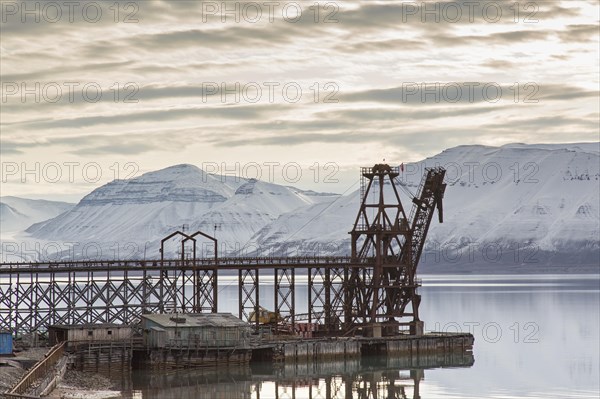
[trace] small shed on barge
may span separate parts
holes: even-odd
[[[103,324],[92,324],[70,325],[55,325],[49,326],[48,331],[50,345],[54,345],[67,340],[69,345],[75,345],[91,343],[118,342],[126,342],[131,340],[133,335],[132,327],[126,325],[122,325],[107,323]]]
[[[141,319],[141,325],[144,336],[144,343],[147,348],[180,348],[185,349],[208,348],[229,348],[245,346],[252,331],[250,325],[229,313],[205,313],[189,314],[142,314]]]

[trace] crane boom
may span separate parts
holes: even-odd
[[[413,198],[413,207],[411,213],[411,230],[410,251],[402,251],[403,260],[401,263],[407,264],[408,263],[412,264],[415,272],[420,260],[425,241],[435,209],[438,209],[439,222],[443,224],[443,208],[442,201],[446,187],[444,180],[446,170],[441,167],[436,167],[432,168],[426,168],[426,173],[423,177],[421,182],[420,187],[417,191],[418,197]]]

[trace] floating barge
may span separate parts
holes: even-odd
[[[66,341],[66,351],[70,354],[72,367],[84,371],[106,372],[106,368],[127,370],[138,368],[157,370],[192,368],[210,368],[246,366],[253,362],[287,366],[316,362],[354,361],[366,358],[382,358],[391,357],[405,359],[404,365],[424,367],[449,363],[446,359],[467,359],[466,364],[472,359],[473,335],[465,333],[428,333],[418,336],[406,334],[384,337],[315,337],[309,338],[296,335],[274,335],[266,333],[255,334],[252,325],[242,321],[229,313],[202,313],[198,314],[143,314],[140,326],[143,335],[134,337],[134,329],[128,326],[119,326],[111,324],[70,326],[52,326],[49,331],[52,345]]]
[[[400,335],[392,337],[377,338],[359,337],[330,339],[324,338],[296,341],[287,341],[273,345],[274,360],[281,360],[285,363],[296,363],[302,361],[330,361],[343,360],[351,358],[380,357],[400,357],[410,359],[416,359],[425,355],[442,355],[458,353],[471,354],[475,338],[471,334],[457,333],[438,333],[432,332],[422,336]]]
[[[254,335],[252,326],[227,313],[192,314],[168,315],[163,314],[143,315],[141,325],[144,336],[142,346],[134,348],[134,364],[138,367],[154,369],[204,368],[231,367],[248,364],[252,361],[291,364],[302,362],[344,361],[366,357],[384,357],[391,356],[417,360],[425,355],[445,355],[455,353],[471,353],[474,341],[473,335],[468,334],[430,333],[419,336],[404,334],[388,337],[337,337],[305,338],[297,336]]]
[[[419,337],[411,336],[401,336],[381,338],[315,338],[306,340],[266,341],[259,344],[240,346],[204,347],[186,348],[182,347],[144,348],[134,350],[134,367],[148,367],[152,369],[202,368],[235,367],[255,362],[286,366],[319,362],[351,361],[375,357],[392,357],[402,359],[405,367],[436,367],[449,365],[458,362],[467,366],[473,365],[472,351],[474,340],[472,334],[456,333],[429,333]]]

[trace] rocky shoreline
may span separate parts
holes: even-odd
[[[119,399],[123,397],[120,391],[114,389],[114,384],[106,377],[99,374],[82,372],[73,370],[68,370],[63,379],[47,398],[56,399]]]

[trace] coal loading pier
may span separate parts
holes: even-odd
[[[415,195],[399,179],[400,167],[379,164],[361,170],[361,205],[351,232],[351,255],[346,257],[218,257],[216,238],[199,231],[195,233],[173,232],[163,242],[179,235],[182,246],[193,245],[193,256],[179,259],[141,260],[8,263],[0,265],[0,330],[22,333],[46,333],[51,325],[83,325],[109,323],[137,326],[145,314],[197,314],[218,312],[219,275],[237,275],[237,317],[248,324],[258,337],[284,356],[302,357],[305,350],[309,358],[339,357],[338,343],[351,338],[360,348],[348,350],[346,345],[343,354],[369,352],[389,355],[403,353],[414,355],[427,352],[470,351],[474,340],[470,334],[448,335],[425,334],[419,311],[421,296],[417,293],[421,283],[416,273],[426,236],[436,208],[442,223],[442,201],[445,188],[443,168],[428,168]],[[214,258],[195,258],[196,240],[201,237],[212,240],[215,246]],[[266,277],[273,282],[273,308],[269,312],[261,305],[260,290]],[[413,200],[410,213],[404,208],[399,193],[402,189]],[[317,340],[318,345],[305,349],[297,342],[298,338]],[[297,298],[300,289],[307,303],[299,304]],[[301,285],[296,280],[296,276],[304,276]],[[298,308],[309,309],[300,313]]]

